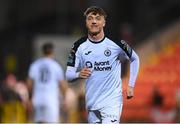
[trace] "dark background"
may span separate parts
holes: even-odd
[[[156,31],[161,30],[178,19],[180,16],[180,0],[0,0],[0,63],[0,79],[2,80],[6,74],[12,71],[6,69],[6,60],[7,56],[11,55],[15,56],[16,60],[16,67],[13,71],[17,76],[20,79],[24,80],[26,77],[28,68],[33,56],[32,51],[32,41],[34,37],[40,34],[53,34],[57,35],[80,36],[85,34],[86,30],[85,30],[83,13],[88,6],[95,5],[102,7],[108,14],[105,31],[108,36],[116,39],[120,39],[123,37],[119,34],[123,26],[124,25],[128,25],[130,29],[132,35],[132,39],[131,43],[135,45],[135,46],[141,44],[144,39],[145,39]]]

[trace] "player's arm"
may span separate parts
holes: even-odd
[[[68,88],[68,84],[66,80],[61,80],[60,83],[60,89],[63,95],[64,97],[65,95],[65,94]]]
[[[26,80],[27,84],[28,91],[29,93],[30,99],[31,101],[33,87],[33,81],[35,80],[33,80],[35,76],[35,70],[34,72],[35,67],[34,64],[31,64],[28,72],[28,76]]]
[[[29,77],[26,79],[27,85],[29,96],[29,100],[27,104],[27,109],[29,113],[33,113],[33,110],[32,99],[33,85],[33,80]]]
[[[77,68],[69,66],[68,65],[66,72],[66,76],[67,80],[71,81],[75,80],[79,78],[85,79],[89,77],[91,74],[91,72],[89,68],[85,67],[78,72],[77,73]]]
[[[139,69],[139,58],[137,54],[136,54],[134,50],[132,50],[132,54],[130,58],[130,77],[127,89],[127,98],[129,99],[133,97],[134,95],[134,88],[135,84]]]
[[[27,80],[27,84],[28,92],[30,93],[30,97],[32,94],[33,84],[33,80],[32,79],[28,77]]]
[[[130,61],[130,77],[127,89],[127,98],[129,99],[133,97],[134,95],[134,88],[136,80],[138,74],[139,66],[139,58],[135,51],[123,40],[121,40],[121,42],[116,43],[121,47],[125,54],[124,54],[126,58],[128,58]]]
[[[76,67],[68,66],[67,67],[66,72],[65,76],[66,74],[66,79],[69,81],[73,81],[79,78],[79,72],[77,72],[77,68]]]
[[[73,81],[77,79],[81,78],[85,79],[89,77],[91,73],[90,69],[89,69],[86,67],[83,68],[79,71],[77,71],[80,66],[82,67],[82,65],[81,65],[83,60],[82,59],[81,55],[82,53],[78,48],[80,44],[79,42],[75,42],[72,48],[71,49],[70,53],[68,57],[67,67],[66,72],[66,79],[69,81]]]

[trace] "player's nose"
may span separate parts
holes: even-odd
[[[96,19],[92,19],[92,24],[96,24],[97,22],[97,20]]]

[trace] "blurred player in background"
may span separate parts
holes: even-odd
[[[68,58],[66,74],[67,79],[72,81],[79,78],[86,79],[85,91],[86,95],[86,107],[88,111],[88,123],[119,123],[122,110],[123,102],[122,90],[121,69],[121,63],[119,59],[118,60],[119,56],[123,56],[130,60],[130,77],[127,89],[127,98],[129,99],[133,97],[134,93],[134,89],[136,78],[138,74],[139,66],[139,57],[131,47],[123,40],[119,41],[113,41],[105,36],[103,29],[105,25],[106,14],[103,9],[95,6],[91,6],[84,13],[86,20],[86,26],[88,31],[88,35],[82,38],[75,42],[71,50]]]
[[[65,80],[64,79],[64,73],[62,68],[54,59],[54,57],[53,44],[49,43],[47,43],[43,45],[42,50],[44,55],[45,56],[41,58],[32,63],[30,67],[28,77],[29,75],[28,84],[30,92],[32,92],[32,101],[34,112],[34,121],[37,122],[47,122],[56,123],[60,121],[59,116],[60,118],[60,98],[59,85],[62,92],[65,93],[65,92],[67,88],[67,84]]]

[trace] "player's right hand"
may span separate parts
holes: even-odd
[[[134,94],[134,88],[130,86],[128,86],[127,89],[127,99],[129,99],[133,98]]]
[[[84,79],[88,78],[91,74],[91,70],[89,68],[85,67],[80,71],[79,77]]]

